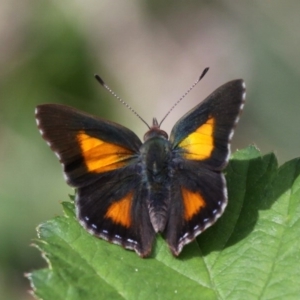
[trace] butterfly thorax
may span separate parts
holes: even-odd
[[[147,141],[141,146],[140,151],[142,167],[146,174],[147,181],[152,184],[162,184],[169,172],[168,168],[169,166],[169,161],[171,156],[171,152],[170,145],[169,141],[164,139],[160,137],[154,137]]]
[[[140,147],[141,163],[144,181],[144,185],[147,191],[147,203],[151,222],[155,231],[160,232],[164,230],[167,219],[167,212],[169,208],[170,176],[170,161],[172,152],[171,151],[170,143],[167,138],[167,134],[157,127],[153,127],[145,135],[146,139],[144,144]]]
[[[165,181],[168,171],[169,162],[171,155],[171,150],[170,143],[168,140],[168,136],[166,132],[160,129],[156,118],[153,119],[153,124],[149,131],[144,135],[144,144],[141,146],[140,151],[143,168],[146,173],[147,181],[152,184],[160,184]]]

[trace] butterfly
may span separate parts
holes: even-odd
[[[184,247],[215,222],[222,215],[227,204],[227,191],[225,178],[222,173],[228,162],[230,154],[230,145],[233,134],[245,101],[245,85],[243,80],[233,80],[221,86],[199,104],[179,119],[173,128],[169,139],[167,133],[161,129],[158,121],[154,118],[153,123],[144,136],[144,143],[129,129],[118,124],[80,111],[64,105],[54,104],[43,104],[36,107],[36,121],[41,134],[58,158],[62,166],[66,182],[76,189],[76,215],[81,225],[91,234],[113,243],[135,251],[140,257],[148,257],[151,253],[156,234],[161,232],[174,256],[178,256]]]

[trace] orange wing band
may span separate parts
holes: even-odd
[[[201,160],[209,158],[214,148],[213,134],[215,122],[214,118],[209,118],[207,121],[190,134],[183,140],[179,143],[179,147],[187,151],[184,155],[185,158],[191,160]]]
[[[123,198],[119,200],[111,205],[105,215],[105,218],[110,218],[113,222],[129,228],[131,224],[131,209],[133,193],[129,193]]]
[[[206,206],[205,200],[203,198],[199,193],[191,191],[182,187],[181,189],[184,205],[184,219],[187,221],[191,219],[194,215],[198,213],[201,209],[202,208]]]
[[[126,160],[132,156],[133,152],[123,147],[110,143],[104,141],[100,139],[92,137],[82,132],[77,135],[77,139],[79,143],[85,163],[87,167],[88,171],[99,173],[105,172],[117,169],[122,167],[126,165]]]

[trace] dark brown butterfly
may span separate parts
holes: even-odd
[[[142,257],[150,256],[156,233],[160,232],[165,238],[172,253],[177,256],[185,245],[194,240],[196,236],[212,225],[222,214],[227,204],[227,195],[226,182],[222,171],[228,163],[232,136],[245,100],[245,83],[241,80],[234,80],[221,86],[197,106],[182,117],[173,127],[169,140],[167,133],[161,129],[156,119],[153,119],[153,125],[144,137],[144,143],[130,130],[120,125],[79,111],[73,108],[62,105],[52,104],[39,105],[36,109],[36,121],[41,134],[61,162],[67,183],[76,189],[76,207],[78,220],[87,231],[108,241],[136,251]]]

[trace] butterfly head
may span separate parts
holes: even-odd
[[[153,117],[153,122],[151,127],[150,127],[149,131],[146,132],[144,136],[144,142],[154,137],[160,137],[164,139],[168,139],[168,134],[164,131],[160,129],[160,125],[155,117],[154,119]]]

